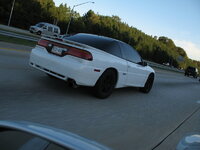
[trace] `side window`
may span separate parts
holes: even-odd
[[[53,28],[49,26],[48,29],[49,32],[53,32]]]
[[[58,33],[58,28],[54,28],[54,33]]]
[[[43,26],[43,29],[47,29],[47,26]]]
[[[120,44],[122,51],[124,59],[125,59],[132,62],[137,63],[141,62],[141,58],[137,51],[127,44],[123,43],[120,43]]]
[[[107,44],[105,44],[107,48],[106,52],[107,52],[115,56],[122,58],[121,50],[119,44],[115,41],[112,42]],[[102,44],[103,46],[103,43]]]

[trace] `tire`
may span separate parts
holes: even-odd
[[[154,81],[154,74],[150,74],[146,82],[144,87],[140,88],[140,91],[144,93],[149,93],[152,88]]]
[[[41,31],[39,31],[38,30],[37,35],[41,35]]]
[[[94,87],[94,93],[96,97],[103,99],[108,97],[112,94],[113,90],[114,89],[117,82],[117,74],[114,70],[110,69],[108,70],[106,70],[100,77],[96,83]]]

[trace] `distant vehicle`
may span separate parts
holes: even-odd
[[[43,22],[41,22],[33,26],[30,26],[29,30],[31,33],[35,33],[39,35],[48,35],[52,36],[57,37],[60,35],[60,28],[58,26],[51,24]]]
[[[154,80],[154,75],[155,73],[153,69],[147,65],[147,63],[143,61],[138,52],[129,45],[121,41],[107,37],[90,34],[79,33],[65,38],[65,42],[61,41],[43,37],[39,40],[37,45],[32,51],[30,57],[30,65],[35,68],[40,70],[50,75],[69,82],[76,87],[77,85],[88,86],[94,87],[94,92],[97,97],[101,98],[105,98],[111,95],[114,88],[128,87],[131,86],[135,87],[139,87],[141,92],[147,93],[151,90]]]
[[[170,64],[168,63],[163,63],[163,65],[170,66]]]
[[[96,142],[82,137],[70,132],[52,127],[25,121],[0,121],[0,146],[1,150],[112,150]]]
[[[195,78],[199,77],[198,76],[198,69],[194,67],[188,66],[190,67],[187,67],[186,71],[185,69],[185,76],[193,76]]]
[[[182,138],[179,142],[176,148],[176,150],[200,150],[200,135],[197,133],[192,133],[194,134],[189,134]]]

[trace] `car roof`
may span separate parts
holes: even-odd
[[[51,26],[53,26],[59,28],[59,26],[52,24],[44,22],[40,22],[36,24],[45,24]]]
[[[190,69],[197,69],[195,67],[189,66],[187,67]]]
[[[72,36],[83,36],[93,38],[100,39],[112,42],[115,41],[126,44],[128,44],[124,42],[113,38],[100,35],[91,34],[87,33],[78,33]]]

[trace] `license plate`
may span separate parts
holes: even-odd
[[[55,46],[54,45],[51,51],[53,53],[59,55],[63,55],[61,54],[67,50],[64,48],[62,48]]]

